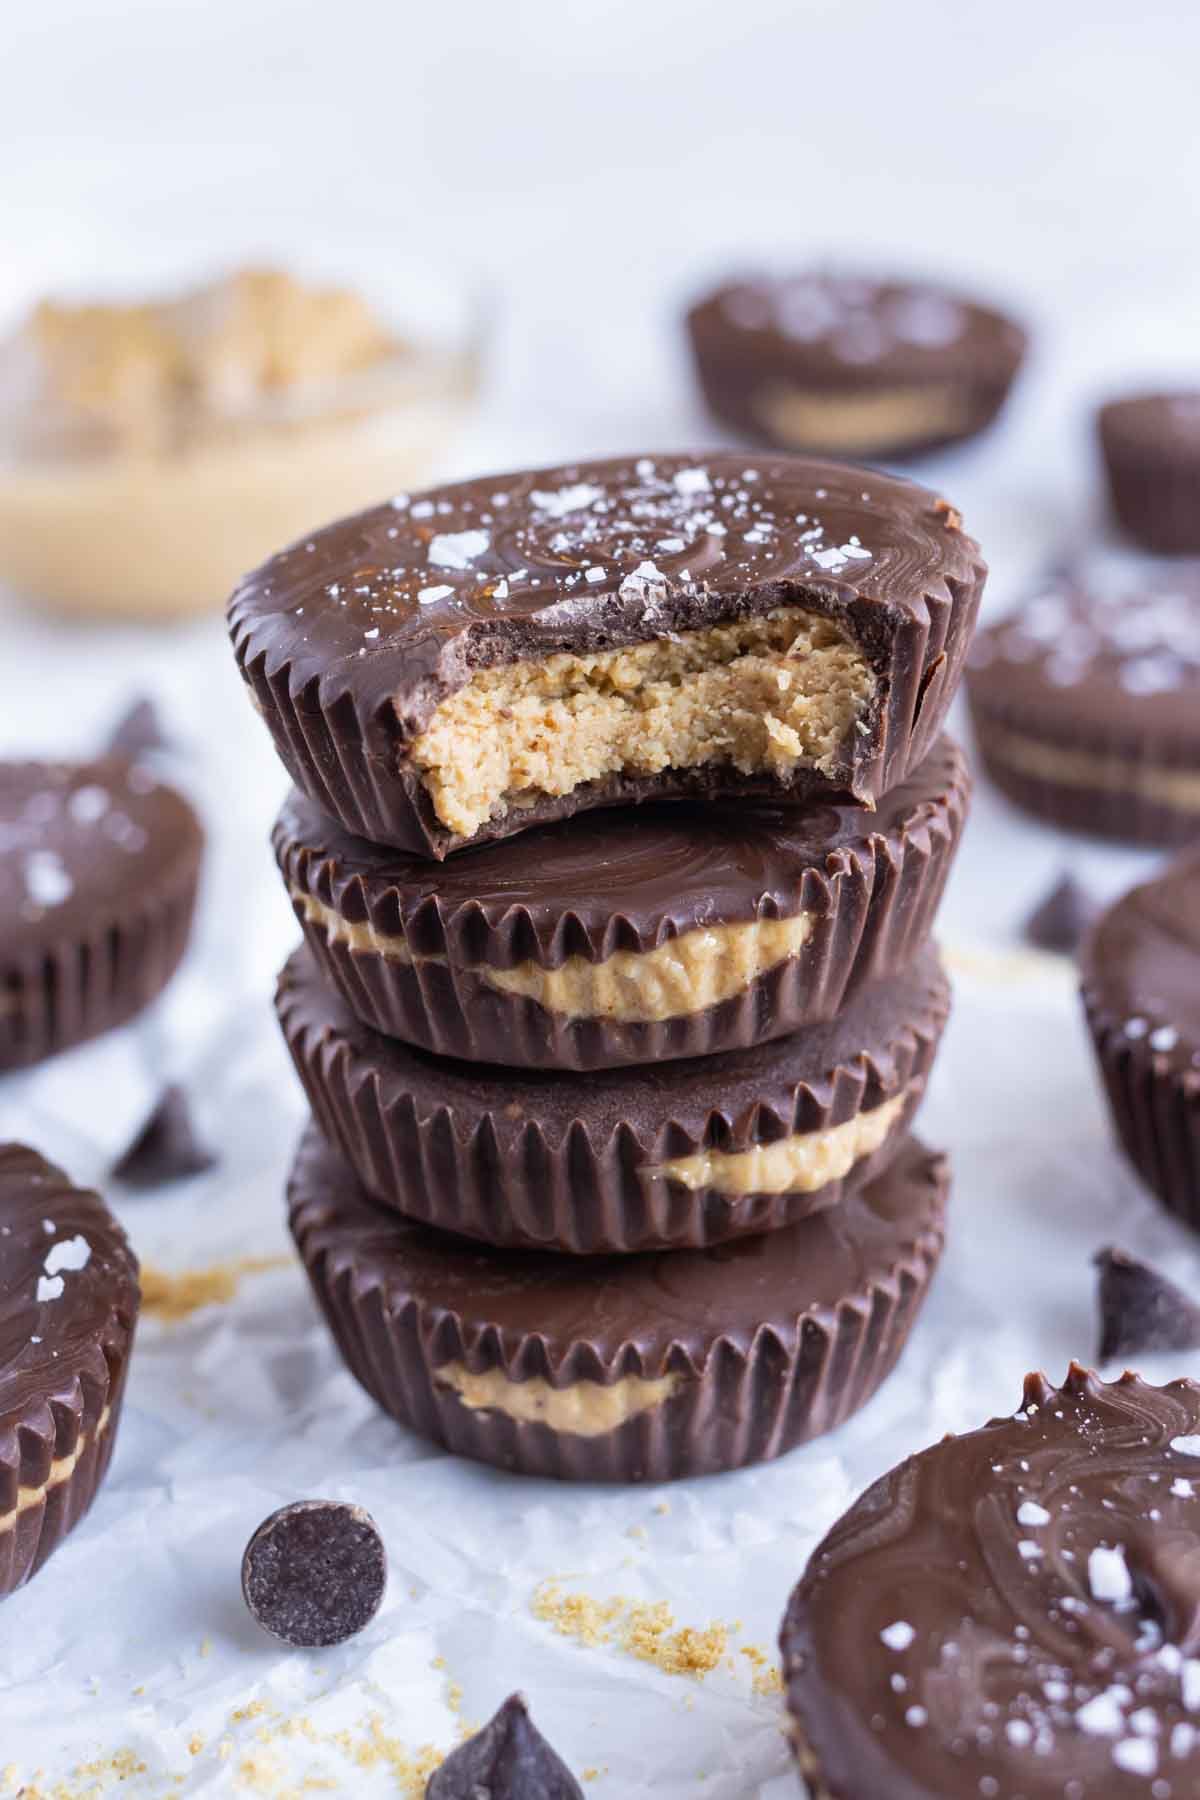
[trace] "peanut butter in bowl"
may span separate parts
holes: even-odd
[[[241,572],[312,526],[426,477],[471,405],[476,385],[476,349],[465,330],[457,340],[405,336],[351,287],[309,284],[279,269],[248,267],[170,298],[120,302],[41,300],[0,346],[0,582],[64,613],[169,617],[220,607]]]

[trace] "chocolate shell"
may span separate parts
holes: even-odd
[[[1085,941],[1080,959],[1083,1001],[1118,1139],[1138,1175],[1170,1212],[1200,1231],[1200,849],[1180,856],[1161,876],[1130,891],[1104,913]]]
[[[1129,1374],[1111,1385],[1074,1366],[1060,1389],[1035,1374],[1027,1378],[1020,1410],[912,1456],[869,1488],[819,1545],[793,1595],[782,1627],[783,1674],[800,1765],[812,1793],[853,1800],[1188,1800],[1200,1790],[1195,1570],[1200,1552],[1200,1385],[1182,1379],[1158,1389]]]
[[[501,837],[599,806],[730,793],[849,794],[870,807],[930,753],[957,685],[986,570],[952,507],[912,482],[839,464],[775,458],[749,468],[744,457],[723,454],[611,460],[495,477],[407,496],[319,531],[248,576],[230,601],[229,622],[238,664],[293,782],[354,835],[437,859],[471,841]],[[441,821],[411,751],[440,705],[482,671],[562,654],[589,656],[790,608],[831,621],[867,661],[875,690],[824,770],[798,764],[787,772],[742,774],[731,761],[590,779],[560,795],[531,787],[466,837]]]
[[[1073,579],[1051,581],[1013,615],[978,631],[969,654],[967,689],[979,752],[990,780],[1023,810],[1065,828],[1126,842],[1169,845],[1185,843],[1200,833],[1200,584],[1195,573],[1169,576],[1158,571],[1138,586],[1113,586]]]
[[[754,1045],[831,1017],[865,985],[906,969],[929,936],[965,819],[971,787],[961,751],[945,737],[917,772],[883,798],[876,813],[829,802],[799,810],[773,806],[661,806],[591,815],[457,855],[441,866],[378,849],[345,833],[304,796],[293,792],[274,829],[275,854],[309,946],[323,971],[358,1017],[375,1029],[436,1054],[515,1067],[580,1070],[711,1055]],[[776,962],[746,954],[747,926],[778,932],[781,920],[807,931],[797,950],[780,949]],[[556,1002],[563,991],[543,981],[547,970],[607,1012],[581,1016],[532,996],[529,986]],[[738,989],[723,992],[718,935],[730,926],[728,958]],[[693,1006],[694,982],[706,980],[714,1002]],[[668,1016],[629,1018],[639,1008]]]
[[[85,764],[0,763],[0,1072],[32,1064],[128,1021],[161,993],[181,960],[189,938],[200,870],[203,834],[195,814],[179,794],[136,765],[112,758]]]
[[[770,1044],[718,1057],[582,1075],[526,1072],[438,1060],[364,1027],[325,982],[307,949],[293,956],[281,975],[276,1004],[284,1036],[318,1122],[377,1201],[409,1217],[492,1245],[533,1247],[583,1255],[711,1244],[780,1227],[839,1203],[893,1157],[921,1100],[947,1016],[950,993],[933,948],[927,947],[909,972],[866,989],[834,1020]]]
[[[337,1153],[312,1129],[301,1144],[289,1191],[291,1229],[325,1319],[352,1373],[387,1412],[455,1453],[522,1473],[587,1481],[659,1481],[731,1469],[778,1456],[840,1423],[867,1400],[895,1365],[942,1252],[947,1163],[909,1139],[887,1172],[842,1206],[778,1233],[712,1249],[586,1261],[535,1252],[488,1251],[385,1213],[366,1197]]]
[[[1190,389],[1171,392],[1132,394],[1106,403],[1097,414],[1097,429],[1108,478],[1112,510],[1124,530],[1143,547],[1160,554],[1200,554],[1200,391]]]
[[[701,388],[712,414],[751,440],[787,450],[884,459],[916,455],[975,435],[990,425],[1006,399],[1026,349],[1025,331],[1004,314],[940,287],[811,270],[790,276],[766,275],[730,281],[698,300],[685,321]]]
[[[0,1483],[0,1596],[10,1593],[36,1572],[88,1509],[105,1474],[114,1445],[139,1301],[137,1265],[123,1232],[98,1195],[73,1187],[65,1175],[34,1151],[18,1144],[0,1145]]]

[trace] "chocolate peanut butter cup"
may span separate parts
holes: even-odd
[[[1108,478],[1112,509],[1119,522],[1132,538],[1151,551],[1168,554],[1200,554],[1200,389],[1132,394],[1106,403],[1098,412],[1097,427]]]
[[[1182,571],[1177,575],[1147,574],[1140,585],[1070,578],[1050,582],[1011,617],[979,630],[969,653],[967,687],[979,752],[989,777],[1017,806],[1061,827],[1124,841],[1166,845],[1186,842],[1200,833],[1200,579]]]
[[[441,865],[379,849],[347,834],[295,791],[274,828],[275,854],[311,951],[347,1003],[364,1023],[440,1055],[517,1067],[578,1070],[701,1056],[751,1046],[829,1017],[865,984],[907,968],[929,935],[968,808],[969,780],[961,751],[945,737],[917,772],[883,798],[876,813],[832,802],[791,809],[765,803],[701,807],[687,803],[594,814],[458,854]]]
[[[783,1676],[801,1769],[816,1800],[1125,1800],[1190,1800],[1200,1789],[1200,1640],[1197,1635],[1195,1570],[1200,1554],[1200,1385],[1183,1379],[1157,1389],[1128,1374],[1111,1385],[1074,1366],[1060,1389],[1031,1374],[1018,1412],[913,1456],[872,1486],[822,1541],[792,1597],[782,1628]]]
[[[1024,356],[1026,337],[1020,326],[1000,312],[940,287],[812,271],[791,276],[762,276],[730,281],[699,300],[687,314],[687,328],[701,389],[714,416],[752,440],[786,450],[883,459],[913,455],[976,435],[992,422],[1004,402]]]
[[[708,1244],[781,1227],[838,1203],[894,1157],[921,1098],[947,1016],[949,993],[934,950],[927,948],[908,972],[864,989],[835,1019],[769,1044],[716,1057],[581,1075],[512,1070],[446,1061],[384,1037],[363,1025],[325,981],[308,950],[298,951],[282,972],[276,1003],[284,1036],[318,1122],[375,1199],[413,1219],[494,1245],[538,1247],[582,1255]]]
[[[302,1141],[290,1188],[290,1226],[326,1321],[352,1373],[387,1412],[456,1453],[523,1473],[581,1480],[656,1481],[720,1471],[775,1457],[842,1422],[877,1390],[902,1350],[940,1256],[947,1177],[946,1163],[909,1138],[888,1170],[842,1206],[779,1232],[712,1249],[584,1261],[543,1252],[488,1251],[385,1212],[367,1198],[338,1154],[312,1129]]]
[[[97,1194],[74,1188],[63,1173],[24,1145],[0,1144],[0,1596],[7,1595],[34,1575],[90,1506],[112,1455],[139,1301],[137,1264],[118,1224]]]
[[[869,807],[919,765],[934,746],[958,679],[986,573],[977,548],[946,501],[902,479],[833,463],[714,454],[614,460],[499,476],[406,496],[313,534],[247,577],[230,602],[229,621],[238,664],[295,784],[354,834],[430,858],[599,806],[716,795],[850,796]]]
[[[127,1021],[157,997],[175,971],[188,942],[200,871],[203,835],[197,818],[183,798],[136,763],[107,757],[89,764],[0,763],[0,1072],[32,1064]]]
[[[1137,1173],[1165,1207],[1195,1229],[1200,1229],[1200,848],[1181,855],[1162,875],[1131,890],[1103,914],[1085,941],[1081,956],[1082,995],[1102,1079],[1119,1141]]]

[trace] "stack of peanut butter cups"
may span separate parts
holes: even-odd
[[[910,1134],[948,1017],[949,991],[930,933],[969,805],[965,761],[941,727],[961,673],[986,571],[952,507],[911,482],[838,464],[723,454],[624,459],[493,477],[393,500],[292,546],[246,580],[230,602],[239,668],[295,785],[274,829],[275,854],[305,937],[279,979],[277,1014],[313,1113],[289,1185],[291,1228],[326,1321],[350,1369],[385,1410],[455,1452],[526,1473],[579,1479],[658,1480],[732,1468],[777,1455],[836,1425],[868,1399],[898,1359],[942,1253],[948,1169]]]

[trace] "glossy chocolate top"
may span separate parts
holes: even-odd
[[[728,282],[698,302],[688,314],[692,333],[711,342],[722,336],[742,341],[747,350],[771,355],[809,372],[819,385],[842,386],[876,380],[893,382],[981,374],[994,364],[1010,372],[1024,352],[1025,334],[1013,319],[938,285],[897,282],[816,270],[788,275],[758,275]]]
[[[980,1800],[1188,1800],[1200,1785],[1200,1386],[1183,1380],[1158,1390],[1129,1375],[1109,1386],[1074,1368],[1062,1390],[1029,1376],[1020,1411],[912,1457],[869,1489],[818,1548],[792,1600],[781,1634],[790,1707],[831,1793],[903,1800]]]
[[[583,653],[645,640],[793,602],[843,616],[868,654],[886,655],[897,613],[924,619],[926,594],[952,599],[951,583],[976,591],[983,577],[978,550],[948,503],[909,481],[839,463],[718,453],[617,459],[502,475],[393,498],[390,502],[327,527],[284,551],[246,578],[230,602],[230,624],[240,664],[258,663],[269,681],[285,670],[289,690],[330,712],[344,695],[371,752],[418,734],[442,699],[466,683],[476,669],[561,652]],[[376,739],[369,725],[385,717],[391,734]]]
[[[1158,457],[1175,452],[1191,455],[1200,454],[1200,390],[1180,389],[1174,391],[1130,394],[1110,401],[1099,410],[1099,425],[1102,436],[1114,446],[1127,443],[1130,448],[1148,449]]]
[[[1135,1053],[1151,1057],[1158,1066],[1177,1071],[1195,1092],[1200,1095],[1200,849],[1192,849],[1172,863],[1162,875],[1131,890],[1106,911],[1086,939],[1081,956],[1081,974],[1090,1009],[1124,1038]]]
[[[63,1173],[32,1150],[17,1144],[0,1145],[0,1459],[21,1427],[57,1400],[70,1406],[80,1382],[98,1384],[105,1378],[105,1347],[119,1346],[122,1355],[138,1309],[137,1265],[122,1229],[97,1194],[74,1187]]]
[[[969,780],[962,751],[945,737],[915,773],[883,797],[874,813],[848,804],[676,804],[589,813],[486,846],[464,849],[441,865],[370,844],[347,833],[299,791],[288,797],[272,840],[286,881],[355,923],[370,920],[380,932],[403,935],[415,954],[438,954],[448,943],[467,960],[510,966],[532,958],[551,968],[575,954],[599,961],[620,950],[645,951],[688,929],[831,910],[830,884],[857,859],[878,855],[897,863],[912,840],[930,832],[957,833],[968,804]]]
[[[0,967],[52,942],[93,937],[105,921],[135,914],[145,898],[193,879],[204,839],[194,812],[181,796],[143,767],[120,758],[106,758],[90,763],[0,763]]]
[[[855,1196],[790,1228],[712,1248],[581,1258],[545,1252],[484,1249],[383,1212],[366,1198],[341,1159],[312,1128],[303,1141],[291,1187],[291,1223],[309,1265],[320,1254],[328,1259],[327,1281],[348,1270],[358,1291],[382,1287],[391,1313],[416,1303],[435,1347],[435,1362],[453,1360],[455,1350],[436,1355],[437,1344],[455,1342],[476,1369],[505,1365],[519,1378],[531,1374],[530,1343],[547,1369],[562,1380],[615,1378],[624,1373],[659,1374],[669,1367],[702,1369],[720,1341],[744,1350],[766,1332],[793,1351],[807,1314],[825,1312],[895,1281],[902,1264],[938,1253],[947,1181],[945,1161],[909,1138],[888,1170]]]
[[[1102,584],[1062,580],[1048,584],[1010,617],[977,631],[968,656],[968,686],[973,702],[1000,719],[1008,708],[1044,716],[1050,733],[1069,741],[1073,727],[1094,728],[1108,736],[1152,730],[1156,737],[1200,746],[1200,578],[1183,570],[1149,575],[1144,586],[1131,586],[1127,577]]]

